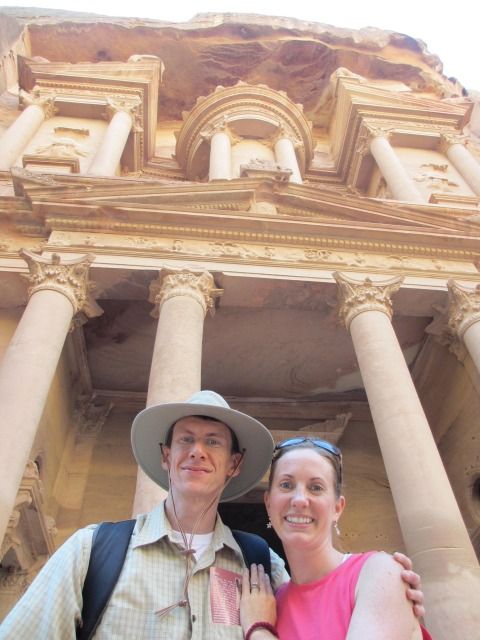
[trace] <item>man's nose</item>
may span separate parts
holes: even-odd
[[[205,447],[204,443],[200,440],[195,440],[192,444],[189,454],[192,457],[204,457],[205,455]]]

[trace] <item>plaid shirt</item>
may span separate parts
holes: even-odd
[[[240,573],[244,567],[242,552],[228,527],[217,517],[212,543],[196,563],[188,589],[190,607],[177,607],[163,617],[156,616],[155,611],[172,604],[180,598],[185,574],[185,561],[178,544],[173,541],[171,526],[166,517],[163,502],[151,512],[138,517],[120,576],[94,638],[98,640],[127,639],[162,640],[191,640],[243,639],[241,626],[213,623],[210,611],[209,571],[211,566]],[[82,599],[82,587],[88,566],[94,524],[78,531],[52,556],[23,597],[6,618],[0,628],[0,640],[9,639],[76,640],[76,622],[81,619]],[[288,579],[282,560],[272,551],[272,581],[274,589]]]

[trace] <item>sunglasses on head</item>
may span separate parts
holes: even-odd
[[[321,449],[322,449],[336,457],[341,461],[342,457],[340,449],[331,443],[327,441],[315,438],[303,437],[295,437],[284,440],[276,445],[274,451],[274,456],[279,451],[286,448],[300,445],[305,443],[309,443]]]

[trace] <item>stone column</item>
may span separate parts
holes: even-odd
[[[6,131],[0,139],[0,171],[8,171],[12,166],[45,120],[53,116],[55,112],[54,101],[54,97],[43,97],[33,94],[21,93],[21,102],[26,105],[23,111]]]
[[[92,161],[88,171],[89,175],[106,176],[115,176],[118,167],[128,138],[134,124],[134,117],[139,107],[137,103],[127,103],[110,100],[106,111],[106,115],[110,121],[101,143]]]
[[[406,548],[422,578],[426,601],[428,627],[436,640],[462,640],[476,635],[480,626],[480,609],[477,604],[480,590],[480,568],[433,437],[418,397],[400,346],[391,323],[392,308],[389,296],[400,287],[401,278],[374,283],[369,279],[357,281],[337,272],[334,276],[339,286],[340,316],[350,332],[369,403]]]
[[[480,164],[469,151],[463,142],[464,138],[459,135],[443,133],[441,137],[441,150],[451,162],[476,195],[480,195]]]
[[[90,316],[99,315],[101,311],[89,294],[91,287],[88,281],[88,273],[93,257],[89,256],[60,260],[59,256],[53,255],[51,259],[24,251],[22,255],[28,265],[30,273],[27,277],[30,283],[28,303],[12,339],[5,353],[0,370],[0,381],[1,431],[2,435],[0,451],[0,540],[3,538],[27,461],[31,450],[57,364],[74,314],[81,310]]]
[[[232,176],[231,159],[232,134],[228,126],[226,119],[222,119],[221,121],[214,124],[201,134],[202,138],[210,143],[209,172],[209,181],[218,180],[230,180]]]
[[[424,199],[405,169],[389,142],[390,131],[380,127],[367,126],[366,128],[366,138],[369,149],[377,164],[379,169],[395,199],[401,201],[420,203],[426,203]]]
[[[208,309],[213,313],[215,298],[221,295],[223,291],[216,288],[213,277],[207,272],[196,273],[187,271],[165,271],[151,286],[150,301],[156,305],[154,315],[159,317],[152,360],[147,398],[147,406],[161,403],[182,401],[201,389],[201,362],[204,319]],[[148,511],[156,505],[165,496],[165,492],[152,481],[139,468],[133,509],[134,515]]]
[[[302,184],[302,178],[299,167],[295,149],[300,143],[282,129],[281,129],[275,140],[274,145],[275,157],[276,161],[282,168],[286,168],[291,170],[289,181],[295,183]]]
[[[452,280],[448,280],[448,287],[449,300],[448,307],[448,323],[449,327],[456,336],[463,341],[477,369],[480,374],[480,285],[469,287],[460,284]]]

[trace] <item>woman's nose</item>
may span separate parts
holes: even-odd
[[[297,505],[302,505],[306,503],[308,501],[306,493],[305,488],[301,487],[296,487],[294,494],[292,498],[292,504]]]

